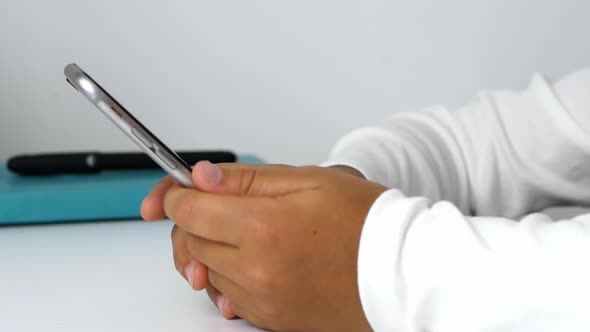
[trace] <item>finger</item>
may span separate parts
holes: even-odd
[[[267,196],[275,197],[285,195],[294,191],[309,189],[315,186],[313,179],[309,177],[307,171],[311,168],[299,168],[282,165],[257,165],[235,164],[214,164],[204,161],[198,163],[193,167],[192,174],[193,181],[196,187],[200,190],[211,193],[234,195]]]
[[[151,192],[146,196],[141,205],[141,215],[144,220],[149,221],[162,220],[165,216],[163,205],[164,197],[166,193],[175,183],[175,182],[170,176],[166,176],[152,188]]]
[[[217,307],[224,318],[229,319],[237,318],[237,316],[234,312],[231,304],[228,299],[223,296],[219,291],[212,286],[208,286],[206,290],[209,297],[213,304]]]
[[[245,289],[228,278],[214,270],[210,269],[209,272],[209,278],[211,281],[212,288],[211,292],[213,295],[217,295],[214,302],[225,318],[230,318],[234,315],[247,320],[259,327],[263,327],[267,325],[255,308],[256,308],[256,299],[249,295],[246,289]]]
[[[192,288],[196,290],[202,290],[208,285],[208,275],[207,266],[192,257],[191,256],[186,246],[186,233],[175,225],[172,230],[171,235],[173,247],[173,255],[175,267],[179,274],[184,277]]]
[[[164,199],[164,209],[169,218],[186,231],[195,235],[215,241],[232,245],[238,247],[240,242],[242,223],[251,221],[269,217],[276,208],[276,203],[272,198],[258,197],[247,197],[227,196],[200,192],[196,190],[183,188],[178,186],[169,190]]]
[[[226,318],[230,316],[229,314],[237,315],[243,318],[249,315],[246,309],[249,297],[246,290],[236,283],[222,274],[212,269],[209,269],[209,278],[212,280],[211,285],[218,293],[223,295],[217,297],[215,303],[219,309]]]
[[[189,233],[187,233],[186,246],[189,255],[201,262],[210,268],[220,272],[225,275],[239,277],[241,269],[240,252],[238,248],[219,242],[212,241]]]

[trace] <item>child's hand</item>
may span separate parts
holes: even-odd
[[[176,264],[183,275],[191,275],[187,266],[186,256],[176,254],[176,248],[208,266],[209,282],[224,295],[211,291],[214,301],[222,307],[224,316],[234,313],[260,327],[276,330],[323,330],[328,331],[369,330],[369,325],[364,316],[358,295],[356,266],[360,233],[368,211],[374,201],[386,188],[350,175],[318,167],[255,166],[228,164],[217,167],[209,163],[198,163],[193,170],[193,178],[198,190],[162,185],[166,190],[164,201],[165,212],[178,226],[174,239]],[[192,275],[202,275],[205,269],[200,265],[194,265]],[[193,279],[193,286],[203,286],[204,277],[200,276],[198,280]],[[146,211],[148,217],[157,215]]]
[[[231,308],[228,299],[220,297],[221,293],[211,285],[209,284],[208,271],[208,267],[189,254],[186,247],[187,235],[185,231],[174,226],[171,234],[173,245],[174,262],[177,270],[189,283],[193,289],[198,290],[206,289],[209,296],[225,318],[231,319],[237,317]],[[154,186],[152,190],[144,200],[141,207],[141,214],[144,219],[148,221],[153,221],[160,220],[165,217],[164,206],[164,198],[166,194],[176,183],[169,175]],[[362,174],[353,168],[346,166],[332,166],[327,169],[329,169],[363,178]],[[202,163],[197,166],[193,172],[193,181],[199,181],[203,178],[202,168],[208,169],[209,165]],[[283,166],[264,166],[267,167],[285,167]],[[232,167],[229,165],[221,165],[224,167]]]

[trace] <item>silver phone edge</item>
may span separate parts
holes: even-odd
[[[118,104],[108,96],[108,94],[80,69],[77,65],[72,63],[67,65],[64,69],[64,73],[69,83],[85,97],[122,131],[143,151],[163,169],[179,183],[184,187],[190,188],[194,188],[191,173],[185,168],[184,164],[176,159],[177,157],[166,152],[167,147],[160,147],[160,151],[165,152],[168,160],[174,163],[175,169],[170,167],[151,149],[137,137],[132,133],[132,129],[138,130],[144,135],[150,138],[151,143],[159,145],[153,135],[141,129],[142,125],[132,118],[127,116],[121,116],[114,111],[113,108],[119,108]],[[108,106],[104,107],[101,102]]]

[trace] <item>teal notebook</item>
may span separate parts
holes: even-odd
[[[162,171],[156,170],[125,172],[106,172],[94,174],[25,177],[12,174],[4,165],[0,165],[0,225],[7,224],[18,224],[41,223],[125,219],[135,219],[140,218],[139,207],[144,197],[159,180],[166,174]],[[240,155],[237,162],[249,164],[264,164],[263,160],[253,155]]]

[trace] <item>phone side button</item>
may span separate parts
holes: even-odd
[[[166,154],[166,153],[156,148],[155,153],[169,168],[173,170],[177,168],[175,164]]]
[[[150,140],[146,137],[141,132],[134,128],[132,128],[131,131],[133,135],[137,138],[145,145],[149,148],[151,148],[153,144],[152,144]]]

